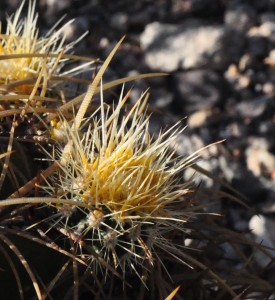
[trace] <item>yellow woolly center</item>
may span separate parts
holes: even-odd
[[[18,57],[20,58],[4,59],[0,60],[0,82],[3,84],[7,85],[7,84],[23,80],[30,79],[34,78],[37,74],[39,62],[37,61],[41,58],[33,57]],[[0,46],[0,55],[15,55],[26,54],[30,53],[30,42],[20,37],[14,36],[7,36]],[[34,84],[21,84],[16,86],[15,86],[14,90],[19,92],[26,93],[31,93]]]
[[[159,198],[160,189],[167,179],[168,174],[163,170],[158,170],[155,161],[154,155],[150,154],[146,155],[135,155],[134,145],[128,145],[112,151],[108,148],[94,159],[94,161],[86,164],[85,172],[86,174],[83,185],[90,187],[84,192],[83,197],[85,201],[90,202],[95,205],[104,205],[114,212],[118,212],[120,218],[126,215],[132,214],[135,212],[138,214],[151,214],[158,211],[162,207]]]

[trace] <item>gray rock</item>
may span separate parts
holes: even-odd
[[[260,22],[263,23],[270,22],[274,22],[275,24],[275,13],[271,12],[267,12],[260,15]]]
[[[266,267],[271,261],[271,257],[275,257],[275,236],[274,231],[275,225],[275,221],[262,215],[254,215],[249,222],[249,227],[253,234],[256,242],[270,248],[265,250],[271,255],[269,256],[268,256],[262,252],[258,251],[256,252],[254,256],[256,259],[259,265],[263,266],[261,267]]]
[[[259,117],[265,111],[267,107],[269,102],[271,101],[270,97],[263,96],[263,97],[258,98],[248,101],[242,101],[241,103],[237,104],[235,108],[236,108],[237,112],[239,112],[242,117],[246,117],[251,118]]]
[[[192,20],[180,25],[162,24],[155,22],[147,25],[140,38],[141,45],[145,52],[145,60],[148,66],[152,69],[170,72],[181,68],[186,69],[204,67],[209,67],[215,69],[224,69],[231,63],[237,62],[242,52],[244,44],[244,36],[241,34],[229,28],[222,26],[214,26],[202,24],[201,22]]]
[[[209,109],[205,109],[203,110],[197,111],[192,114],[188,117],[188,124],[189,128],[193,129],[196,128],[203,126],[207,120],[212,114],[211,110]]]
[[[251,28],[252,26],[256,24],[257,20],[257,16],[256,12],[252,6],[244,4],[245,5],[238,5],[230,8],[226,11],[224,19],[225,23],[231,27],[237,30],[245,32]]]
[[[246,156],[246,160],[247,168],[256,176],[265,176],[271,178],[273,171],[274,173],[275,167],[275,156],[271,153],[268,150],[257,147],[248,147],[245,152]]]
[[[125,32],[128,28],[128,17],[126,13],[120,12],[116,12],[118,13],[113,14],[111,18],[110,23],[111,27],[117,30]]]
[[[210,70],[191,70],[193,71],[181,72],[177,72],[172,78],[172,82],[173,88],[176,94],[176,102],[188,115],[196,111],[204,110],[209,109],[213,107],[218,105],[221,100],[223,92],[227,89],[222,78],[214,72]]]
[[[173,94],[168,92],[165,88],[161,88],[154,88],[150,90],[151,98],[150,96],[151,100],[150,103],[153,103],[154,106],[159,109],[162,109],[167,108],[172,103],[173,99]]]
[[[48,9],[52,12],[58,12],[62,10],[67,9],[71,6],[71,1],[69,0],[58,1],[52,0],[47,0],[43,1],[46,3]]]
[[[275,41],[275,14],[273,14],[269,13],[271,14],[266,14],[262,16],[260,25],[254,27],[249,30],[248,35],[250,37],[257,36],[264,37],[273,44]]]

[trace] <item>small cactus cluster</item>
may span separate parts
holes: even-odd
[[[56,205],[58,222],[64,224],[66,231],[76,236],[115,269],[119,268],[124,271],[131,269],[141,278],[138,269],[145,267],[148,263],[153,266],[159,258],[155,254],[158,248],[162,248],[169,243],[164,233],[171,230],[177,225],[179,230],[184,230],[184,224],[192,215],[185,210],[179,211],[179,207],[189,208],[191,202],[189,196],[193,187],[192,181],[184,182],[179,176],[187,166],[195,159],[194,155],[188,158],[178,159],[170,149],[181,130],[179,124],[153,138],[149,133],[149,118],[144,110],[146,106],[145,94],[140,97],[135,105],[128,110],[123,108],[128,96],[122,95],[116,107],[106,109],[102,98],[100,109],[90,116],[87,131],[83,133],[76,130],[68,124],[62,126],[63,134],[66,138],[70,151],[64,156],[64,148],[59,150],[53,159],[59,165],[58,172],[51,177],[44,189],[50,196],[63,200]],[[102,261],[95,257],[90,256],[91,261],[96,264]],[[67,200],[74,201],[74,205],[66,205]],[[176,247],[169,245],[169,251]],[[80,202],[82,207],[77,207]]]
[[[9,92],[17,92],[31,94],[39,73],[48,78],[55,75],[62,76],[62,68],[68,59],[61,55],[72,50],[75,43],[65,44],[65,37],[64,33],[66,28],[72,21],[66,24],[58,30],[51,29],[45,36],[40,37],[37,25],[38,16],[35,12],[35,1],[29,3],[27,15],[26,19],[21,19],[22,10],[26,1],[23,1],[19,8],[13,16],[7,18],[7,26],[5,34],[1,32],[0,42],[0,53],[1,57],[0,64],[0,82],[5,89]]]

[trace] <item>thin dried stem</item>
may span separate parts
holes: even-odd
[[[23,266],[27,272],[31,280],[33,285],[36,292],[36,294],[39,300],[43,300],[42,294],[41,292],[35,276],[30,267],[28,263],[17,247],[4,235],[2,234],[0,234],[0,238],[5,244],[9,246],[9,248],[13,251],[20,261]]]
[[[6,250],[1,244],[0,246],[0,251],[5,257],[10,266],[15,278],[18,288],[19,295],[21,300],[24,300],[24,295],[22,286],[21,282],[20,277],[16,268],[15,264],[14,264],[12,259],[9,254]]]
[[[11,130],[10,129],[9,141],[6,154],[7,153],[9,153],[9,154],[5,156],[5,160],[1,174],[0,179],[0,191],[1,189],[6,176],[8,170],[10,159],[10,158],[12,151],[12,147],[14,136],[14,135],[16,124],[15,120],[13,120]]]
[[[38,184],[40,184],[43,179],[48,177],[58,170],[59,166],[57,163],[53,163],[52,165],[45,170],[40,173],[39,176],[34,177],[33,179],[28,182],[23,186],[11,195],[10,194],[9,198],[13,198],[22,197],[28,193]],[[7,204],[8,205],[12,205],[12,201]],[[0,207],[2,203],[0,201]],[[20,202],[21,204],[24,202]]]

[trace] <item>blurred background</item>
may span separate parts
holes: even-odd
[[[202,159],[198,164],[217,178],[224,180],[244,196],[244,200],[251,209],[226,201],[217,204],[215,210],[223,214],[226,226],[242,232],[253,230],[253,237],[271,247],[275,247],[275,97],[275,0],[143,0],[119,0],[115,1],[101,0],[38,0],[37,4],[41,34],[46,32],[66,14],[62,24],[75,17],[75,22],[68,27],[66,32],[68,41],[75,40],[86,31],[90,32],[75,48],[75,54],[105,59],[111,50],[121,37],[126,34],[126,39],[111,64],[104,78],[105,82],[127,76],[150,72],[168,72],[167,76],[135,82],[131,100],[135,101],[143,91],[150,87],[150,110],[154,112],[152,119],[152,130],[168,126],[183,118],[188,127],[174,146],[179,154],[187,155],[204,146],[225,139],[223,143],[213,146],[202,152]],[[0,2],[1,21],[16,10],[22,1],[13,0]],[[200,175],[199,180],[203,186],[211,187],[219,182]],[[266,264],[259,256],[259,264]]]

